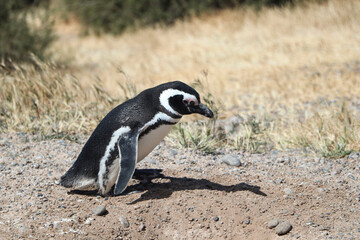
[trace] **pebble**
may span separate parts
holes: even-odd
[[[286,221],[284,222],[283,222],[277,225],[275,229],[276,233],[276,234],[280,235],[284,235],[291,231],[292,227],[293,226],[289,223],[291,222]]]
[[[5,140],[0,140],[0,146],[4,146],[9,147],[11,146],[11,143],[9,141]]]
[[[147,228],[146,227],[142,222],[139,227],[140,232],[141,231],[143,231]]]
[[[332,172],[331,173],[332,177],[333,176],[337,175],[341,173],[341,169],[338,169]]]
[[[119,221],[121,225],[125,228],[127,228],[131,225],[130,224],[128,220],[125,216],[122,215],[119,217]]]
[[[54,229],[55,228],[59,228],[60,226],[61,221],[54,221],[53,224]]]
[[[107,214],[109,212],[105,209],[107,208],[103,205],[99,205],[101,206],[96,206],[93,211],[94,214],[98,216],[102,216]]]
[[[157,163],[155,159],[148,157],[147,157],[143,160],[144,164],[146,162],[152,164],[156,164]]]
[[[170,158],[175,158],[175,156],[179,153],[174,149],[168,149],[168,153]]]
[[[276,219],[271,220],[269,221],[267,226],[268,226],[269,229],[271,229],[275,228],[279,223],[280,222]]]
[[[348,177],[349,178],[353,180],[357,180],[358,179],[351,174],[349,174]]]
[[[293,194],[292,189],[290,188],[285,188],[284,190],[285,194],[289,195]]]
[[[215,217],[214,220],[215,221],[219,221],[219,217]]]
[[[324,226],[320,227],[319,231],[328,231],[331,229],[327,226]]]
[[[360,152],[352,152],[349,156],[349,158],[360,160]]]
[[[91,225],[91,221],[94,219],[90,218],[87,218],[85,222],[83,223],[86,225]]]
[[[228,154],[224,156],[219,160],[222,162],[226,164],[231,166],[235,166],[237,167],[241,166],[241,163],[239,157],[236,155],[234,155]]]

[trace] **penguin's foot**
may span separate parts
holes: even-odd
[[[160,169],[136,169],[133,176],[133,179],[136,179],[141,181],[141,183],[151,183],[151,180],[157,178],[161,178],[165,177],[161,172],[163,171]]]

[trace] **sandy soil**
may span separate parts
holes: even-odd
[[[216,155],[205,155],[192,150],[172,149],[164,142],[149,156],[142,162],[138,164],[138,168],[163,169],[164,177],[155,179],[150,183],[142,184],[137,180],[133,180],[126,191],[135,193],[122,196],[104,198],[90,193],[86,195],[71,192],[59,185],[59,178],[72,164],[85,141],[72,142],[65,140],[53,140],[39,141],[33,136],[19,133],[0,135],[0,239],[180,239],[360,239],[360,192],[359,179],[360,153],[353,153],[346,158],[332,160],[308,156],[296,151],[279,152],[275,151],[268,154],[251,154],[226,150]],[[268,229],[268,222],[275,219],[289,221],[293,227],[290,232],[282,236],[278,236],[273,229]],[[236,154],[243,165],[238,167],[227,165],[220,160],[227,154]],[[104,205],[109,213],[103,216],[98,216],[93,213],[95,207]]]

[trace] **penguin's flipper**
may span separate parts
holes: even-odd
[[[137,160],[138,150],[138,138],[139,134],[134,133],[134,131],[131,131],[123,135],[122,135],[118,142],[119,155],[121,156],[120,164],[120,168],[118,178],[115,184],[114,195],[120,195],[124,191],[132,177],[134,173]]]

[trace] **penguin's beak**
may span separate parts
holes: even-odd
[[[195,106],[191,106],[190,109],[193,113],[198,113],[205,116],[205,117],[212,118],[213,118],[214,115],[212,111],[205,105],[201,103],[199,103],[199,104]]]

